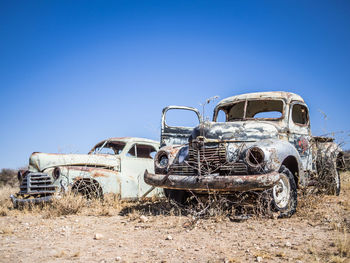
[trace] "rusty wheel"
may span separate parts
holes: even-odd
[[[281,177],[277,183],[272,189],[272,204],[271,206],[274,211],[279,212],[279,218],[285,217],[289,217],[293,215],[296,211],[297,203],[297,190],[295,181],[293,176],[289,169],[284,166],[282,166],[279,172]]]
[[[88,199],[103,199],[103,191],[101,187],[98,182],[92,179],[82,179],[75,182],[72,187],[72,191],[73,193],[82,195]]]

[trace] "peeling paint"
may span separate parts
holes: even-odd
[[[28,171],[22,172],[23,176],[20,188],[20,192],[13,198],[14,203],[23,203],[27,197],[41,198],[41,195],[52,195],[64,191],[73,187],[80,181],[89,179],[93,180],[95,184],[98,184],[103,194],[108,193],[114,193],[119,195],[123,198],[134,199],[144,196],[150,187],[143,181],[143,175],[145,170],[154,171],[153,159],[150,154],[152,151],[156,152],[159,148],[159,142],[141,138],[124,137],[122,138],[111,138],[98,143],[92,149],[88,154],[67,154],[33,153],[30,158]],[[158,196],[162,195],[163,191],[157,188],[147,193],[147,197]],[[100,153],[105,149],[115,154],[110,154]],[[173,154],[177,155],[175,150]]]
[[[269,177],[278,173],[283,164],[289,169],[294,177],[299,188],[308,186],[313,175],[317,174],[316,156],[321,155],[317,149],[324,148],[331,149],[327,144],[331,144],[336,155],[342,151],[330,138],[312,137],[307,105],[299,95],[287,92],[261,92],[238,95],[220,101],[214,109],[213,121],[202,122],[190,132],[188,128],[180,127],[166,127],[165,122],[165,114],[168,107],[163,110],[161,139],[167,146],[161,148],[155,158],[155,174],[145,172],[145,181],[151,185],[167,188],[195,190],[222,191],[242,189],[246,190],[260,188],[255,185],[272,187],[271,182],[277,183]],[[260,118],[254,116],[263,113],[268,115],[271,111],[279,113],[279,117],[266,117]],[[160,153],[165,153],[168,159],[166,167],[161,167],[159,160],[163,155]],[[224,111],[226,118],[226,122],[217,122],[218,111]],[[204,178],[207,185],[198,183]],[[253,156],[251,149],[256,149]],[[182,146],[179,147],[178,143],[182,141]],[[172,106],[176,108],[182,108],[178,106]],[[225,183],[220,184],[224,179]]]

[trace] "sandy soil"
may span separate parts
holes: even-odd
[[[318,197],[306,202],[301,200],[299,209],[296,215],[288,219],[261,218],[257,217],[237,222],[230,217],[216,216],[194,220],[193,215],[186,216],[174,215],[157,215],[152,212],[159,204],[148,204],[142,206],[131,204],[116,213],[106,213],[108,216],[82,214],[48,217],[46,213],[11,211],[0,218],[0,262],[167,262],[349,262],[349,254],[343,255],[339,254],[339,246],[350,243],[344,243],[345,238],[349,239],[350,217],[348,194],[342,193],[339,197],[329,196]]]

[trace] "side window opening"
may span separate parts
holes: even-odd
[[[295,124],[304,125],[308,124],[308,112],[307,107],[301,104],[294,104],[292,110],[292,119]]]
[[[132,147],[127,154],[128,157],[144,158],[149,159],[153,159],[156,153],[156,149],[152,146],[146,145],[136,144],[132,146]]]
[[[220,109],[217,114],[216,121],[217,122],[226,122],[226,112],[222,109]]]
[[[136,144],[132,146],[129,151],[126,155],[128,157],[137,157],[136,154]]]
[[[166,125],[170,127],[194,127],[198,125],[199,124],[199,120],[197,115],[195,111],[183,109],[169,109],[166,113]]]

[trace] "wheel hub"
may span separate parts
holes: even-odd
[[[280,174],[281,178],[273,188],[273,196],[275,203],[278,208],[284,208],[288,205],[290,197],[290,183],[286,175],[282,174]]]

